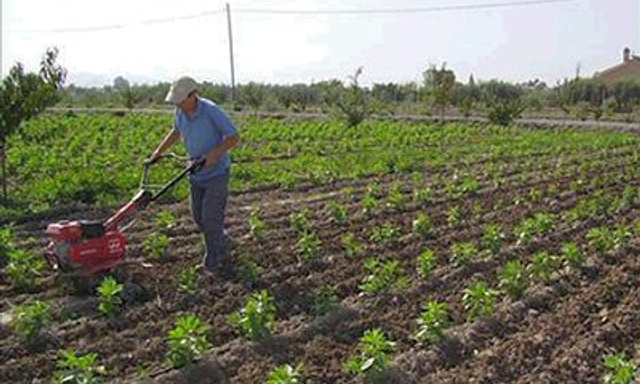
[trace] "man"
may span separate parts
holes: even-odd
[[[231,242],[224,229],[225,210],[228,194],[231,159],[228,151],[239,143],[239,139],[236,128],[229,118],[214,102],[198,96],[197,91],[198,84],[191,77],[181,77],[172,84],[165,101],[176,106],[174,118],[174,128],[166,136],[153,153],[150,160],[152,162],[159,160],[161,155],[181,139],[192,162],[204,159],[204,165],[190,176],[190,202],[192,215],[204,237],[205,251],[203,265],[205,272],[214,272],[228,253]]]

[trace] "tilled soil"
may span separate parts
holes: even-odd
[[[429,204],[411,200],[414,183],[406,175],[305,187],[297,191],[265,190],[236,194],[230,197],[227,226],[230,235],[239,243],[232,253],[236,268],[239,256],[249,257],[265,268],[258,281],[249,283],[232,271],[215,277],[200,275],[198,292],[194,297],[178,291],[177,274],[184,267],[199,264],[203,250],[199,233],[190,218],[186,202],[151,206],[128,231],[130,259],[143,260],[146,256],[141,244],[156,228],[153,219],[159,211],[172,212],[177,223],[167,231],[171,239],[167,262],[146,260],[146,264],[130,264],[115,274],[126,285],[123,312],[114,320],[106,320],[98,314],[96,295],[79,295],[48,271],[41,277],[36,292],[17,293],[4,274],[0,275],[0,311],[7,320],[13,306],[37,299],[48,302],[54,310],[54,324],[37,346],[27,346],[4,321],[0,327],[0,383],[50,382],[61,349],[99,353],[99,363],[107,368],[107,381],[126,383],[138,381],[165,383],[262,383],[277,365],[304,363],[303,375],[315,383],[361,383],[364,379],[347,374],[342,364],[358,350],[358,340],[367,329],[379,327],[396,343],[390,370],[379,380],[390,383],[601,383],[604,355],[621,352],[632,358],[640,332],[638,322],[640,275],[640,239],[636,231],[610,255],[602,256],[585,239],[592,228],[636,224],[640,219],[639,181],[627,171],[637,166],[637,151],[627,148],[600,154],[601,164],[581,168],[581,157],[559,164],[553,159],[540,154],[535,166],[503,167],[500,182],[490,175],[479,176],[480,188],[473,193],[457,195],[438,189]],[[532,279],[523,297],[516,301],[500,295],[493,316],[469,322],[462,304],[463,290],[473,281],[480,279],[497,289],[500,270],[510,260],[518,259],[527,264],[538,250],[557,255],[569,240],[579,244],[588,262],[582,269],[558,268],[548,284]],[[167,335],[180,315],[194,313],[211,327],[207,338],[214,348],[193,366],[174,371],[166,367]],[[257,343],[244,339],[229,323],[228,316],[242,307],[249,294],[264,288],[274,296],[278,310],[273,335]],[[365,276],[363,261],[372,256],[398,261],[410,282],[408,287],[374,295],[363,293],[360,287]],[[15,228],[18,246],[42,253],[46,245],[43,230],[49,222],[65,218],[104,218],[112,211],[107,207],[57,213],[24,221]],[[422,305],[430,299],[447,303],[451,324],[441,344],[424,346],[413,339]],[[308,209],[311,226],[322,245],[315,261],[300,261],[297,256],[299,235],[290,223],[290,214]],[[584,218],[570,219],[568,213],[596,197],[621,198],[627,188],[634,187],[637,195],[629,204]],[[362,202],[369,183],[376,181],[386,191],[399,184],[407,199],[403,206],[392,206],[382,199],[373,212],[363,213]],[[540,212],[554,214],[554,229],[523,243],[514,232],[522,221]],[[323,317],[314,317],[312,292],[326,285],[334,285],[340,303]],[[483,230],[489,224],[499,224],[506,236],[499,254],[490,255],[483,251]],[[450,262],[452,245],[472,240],[479,251],[475,259],[465,266],[456,267]],[[421,280],[416,271],[416,257],[426,249],[433,250],[439,263],[429,278]],[[252,236],[247,222],[250,212],[259,208],[267,226],[263,241]],[[428,214],[433,223],[433,233],[425,239],[412,232],[412,222],[421,211]],[[387,224],[397,229],[400,236],[385,244],[370,240],[375,230]],[[360,256],[347,257],[341,238],[347,233],[353,233],[363,246]],[[332,221],[331,202],[341,203],[349,215],[345,223]],[[453,207],[462,213],[458,223],[448,220]],[[443,169],[436,175],[441,179],[453,174],[456,169]],[[589,183],[603,175],[609,176],[598,183]],[[584,185],[577,189],[575,180],[582,180]],[[426,182],[436,178],[426,173]],[[560,167],[567,172],[551,172]]]

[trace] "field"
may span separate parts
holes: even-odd
[[[62,349],[97,354],[97,364],[105,368],[107,382],[216,383],[264,383],[277,366],[303,364],[299,371],[306,381],[319,384],[375,382],[398,383],[600,383],[607,372],[603,360],[612,354],[632,361],[640,335],[640,258],[640,137],[636,134],[573,129],[376,121],[349,129],[334,121],[241,120],[242,144],[234,153],[233,181],[227,216],[228,233],[238,242],[232,253],[234,261],[223,277],[197,276],[195,294],[180,288],[180,272],[199,263],[203,251],[200,237],[190,217],[183,184],[167,201],[151,206],[129,230],[130,258],[146,260],[115,274],[125,288],[119,312],[110,318],[100,314],[98,294],[79,295],[45,269],[30,289],[18,289],[5,270],[0,275],[0,383],[50,382]],[[3,212],[13,220],[11,247],[42,255],[46,244],[43,229],[56,219],[105,219],[135,192],[142,162],[171,124],[168,116],[119,116],[46,117],[32,122],[9,146],[14,204]],[[180,316],[194,314],[209,327],[204,335],[211,346],[193,365],[170,370],[167,360],[169,333]],[[244,308],[248,298],[262,290],[272,299],[276,311],[267,336],[252,340],[231,324],[229,316]],[[31,346],[12,328],[14,307],[39,300],[50,305],[52,323]],[[350,357],[359,355],[363,335],[376,328],[383,332],[373,367],[354,374],[344,367]],[[170,240],[156,258],[150,241],[160,233]],[[168,177],[178,166],[164,164],[156,177]],[[379,374],[369,372],[381,365]]]

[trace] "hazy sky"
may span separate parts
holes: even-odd
[[[335,78],[344,80],[362,65],[364,83],[422,81],[422,72],[432,64],[439,66],[444,62],[464,83],[472,73],[477,80],[499,79],[513,82],[540,79],[550,84],[575,75],[577,66],[584,77],[621,62],[623,48],[627,46],[640,55],[640,0],[284,0],[230,0],[237,83],[252,81],[278,83],[310,82]],[[200,81],[230,83],[229,54],[225,0],[0,0],[2,4],[2,76],[17,61],[34,71],[46,47],[55,46],[60,49],[59,62],[69,70],[69,81],[83,86],[110,84],[117,75],[137,83],[167,81],[184,74],[190,74]],[[286,13],[280,11],[304,11],[309,13]],[[441,7],[459,7],[446,10]]]

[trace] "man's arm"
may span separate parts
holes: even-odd
[[[170,148],[179,141],[180,137],[180,133],[176,129],[172,129],[165,137],[159,145],[152,154],[151,160],[155,160],[163,154],[166,150]]]
[[[205,157],[206,161],[203,167],[208,167],[212,166],[217,163],[220,158],[229,150],[239,144],[240,140],[239,136],[237,135],[230,136],[224,139],[221,144],[213,148],[209,151]]]

